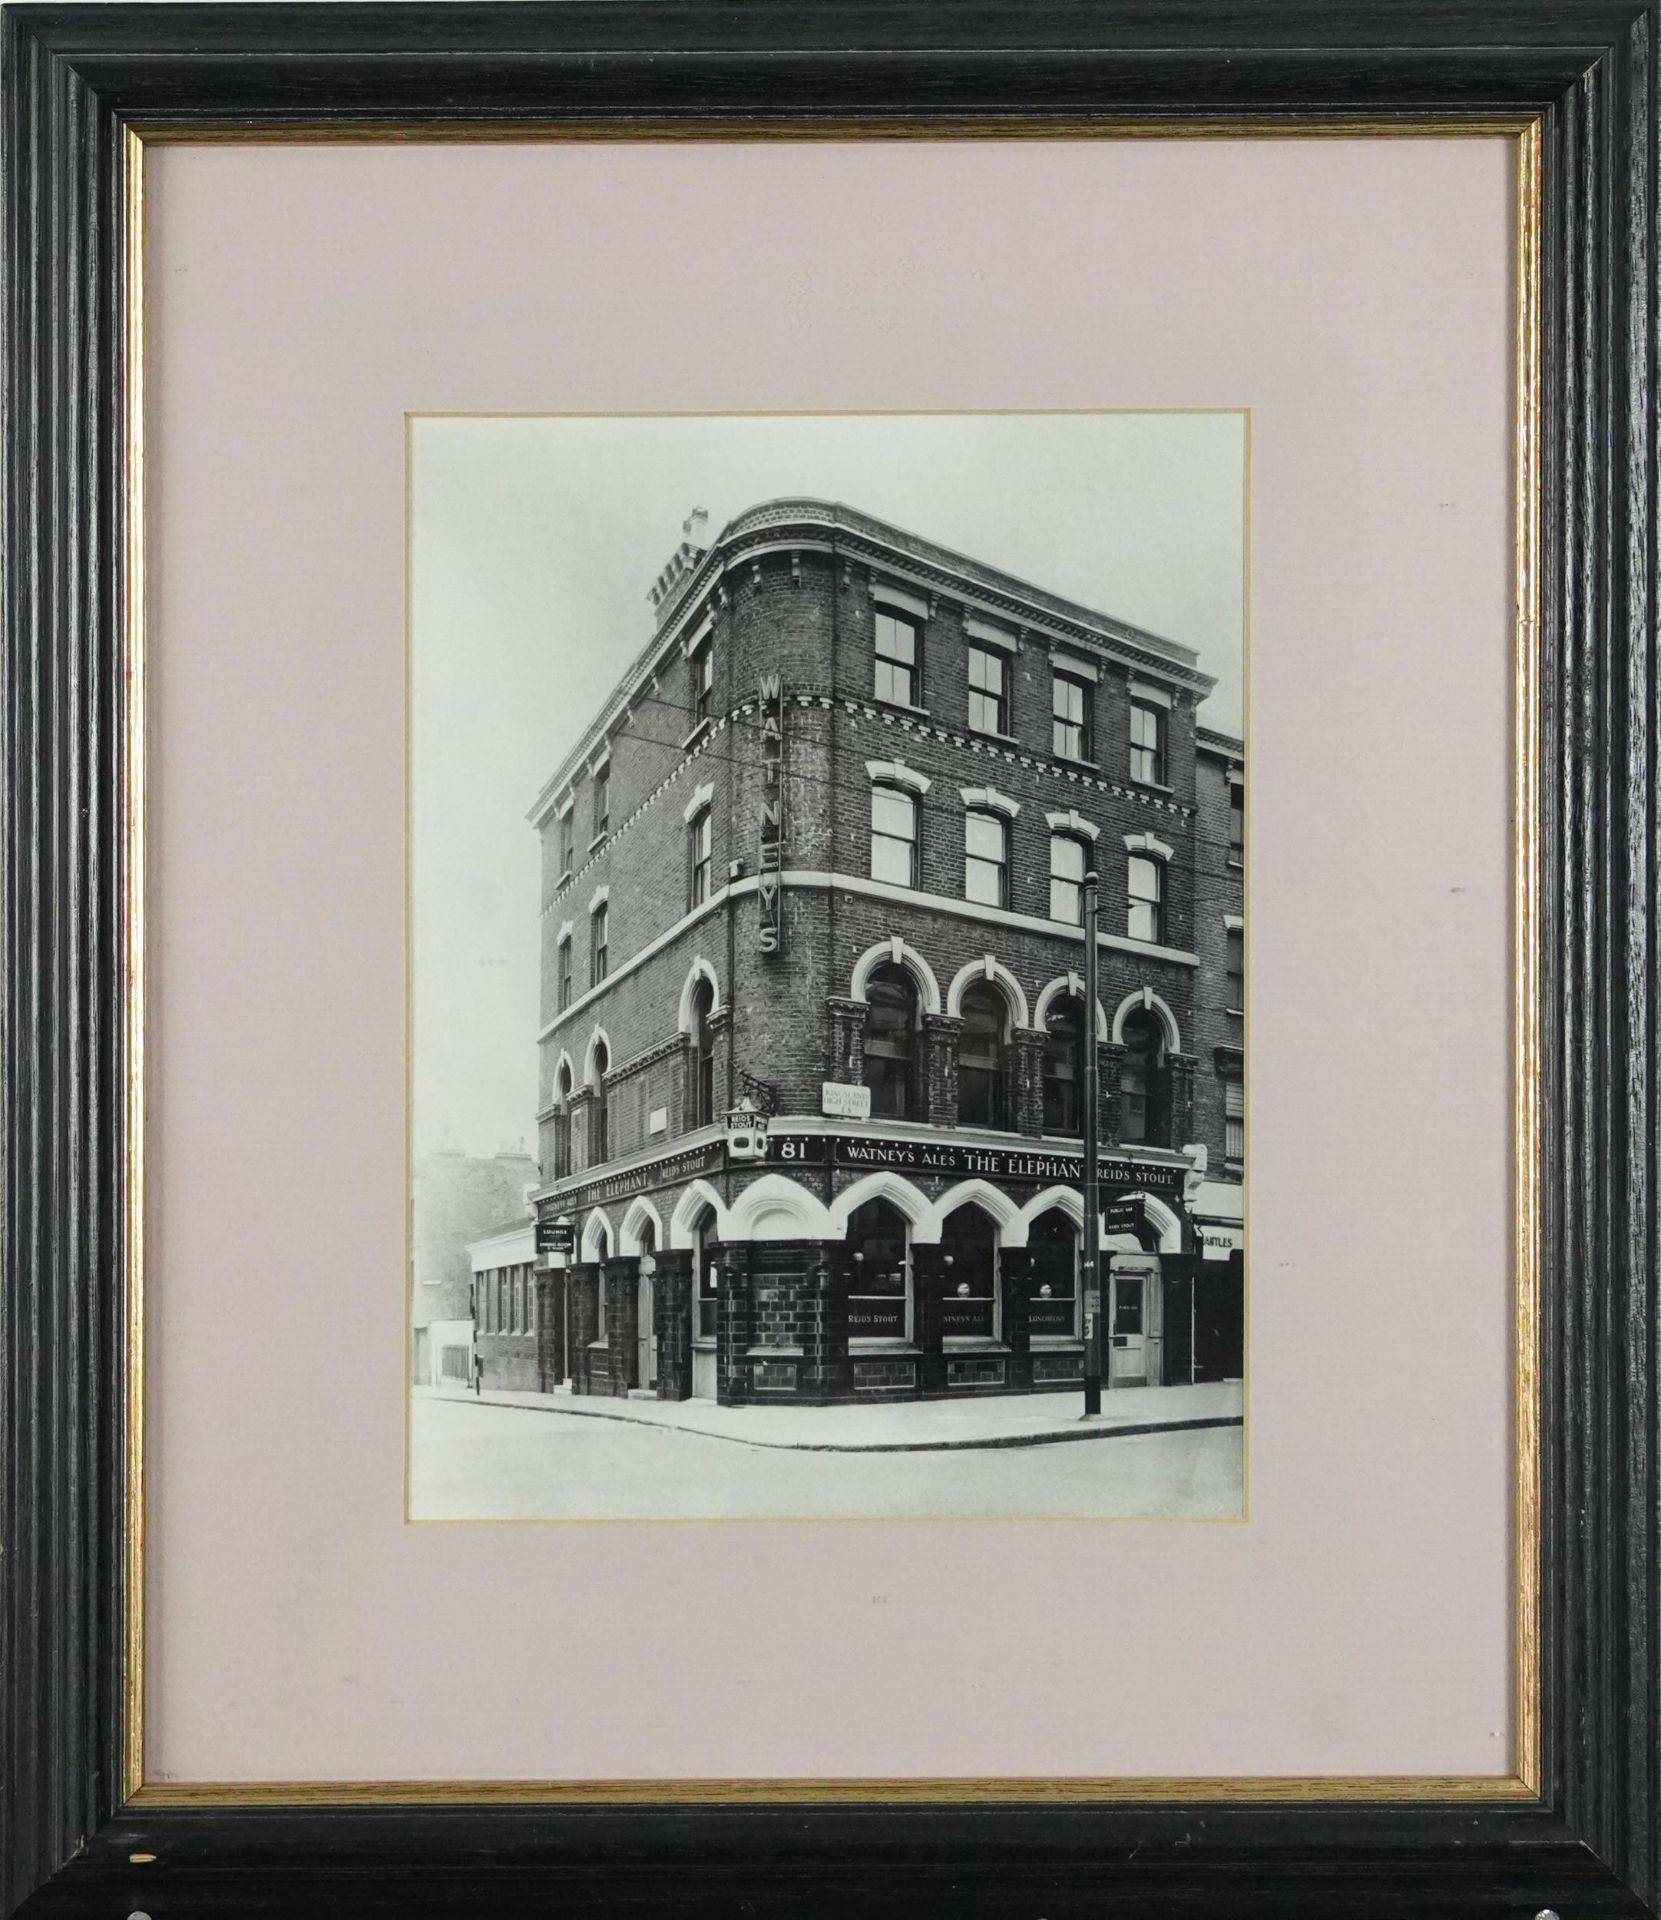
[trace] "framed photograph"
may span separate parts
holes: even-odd
[[[339,5],[16,5],[5,11],[5,1206],[0,1573],[0,1909],[38,1915],[535,1912],[1622,1916],[1661,1912],[1661,1453],[1657,1417],[1657,26],[1654,0],[1370,7],[1093,4],[723,7],[687,0]]]

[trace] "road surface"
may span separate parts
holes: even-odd
[[[1242,1429],[1225,1427],[1008,1448],[915,1453],[829,1453],[757,1448],[724,1439],[593,1417],[417,1396],[411,1408],[411,1519],[931,1517],[1138,1517],[1238,1518],[1241,1512]]]

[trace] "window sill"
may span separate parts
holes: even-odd
[[[1244,1020],[1244,1008],[1231,1008],[1226,1009],[1227,1014],[1231,1018]]]
[[[1029,1344],[1030,1351],[1048,1353],[1080,1350],[1083,1344],[1081,1336],[1073,1335],[1032,1335]]]
[[[869,703],[879,708],[915,717],[927,719],[933,718],[928,708],[888,699],[872,693],[869,697]]]
[[[746,1349],[743,1357],[749,1359],[798,1358],[804,1357],[804,1349],[799,1345],[781,1345],[775,1346],[753,1345]]]
[[[944,1336],[942,1342],[943,1352],[957,1354],[973,1352],[984,1353],[1009,1354],[1012,1350],[1002,1339],[995,1337],[973,1336]]]
[[[1127,779],[1130,785],[1138,790],[1169,795],[1174,794],[1174,788],[1166,783],[1142,780],[1133,775],[1127,775]]]
[[[589,844],[587,851],[590,855],[604,844],[609,835],[609,828],[598,834]]]
[[[1059,764],[1078,768],[1093,773],[1101,773],[1100,765],[1092,760],[1077,757],[1060,752],[1052,748],[1051,758]]]
[[[1230,854],[1227,858],[1226,864],[1229,868],[1243,870],[1244,860],[1242,856]]]
[[[567,867],[560,875],[556,883],[556,893],[574,879],[574,868]]]
[[[911,1340],[851,1336],[848,1341],[849,1352],[869,1356],[920,1357],[920,1350]]]
[[[704,718],[697,723],[681,743],[680,750],[684,752],[688,751],[710,732],[713,723],[711,718]]]
[[[1004,746],[1019,748],[1021,743],[1017,737],[999,731],[975,727],[971,724],[966,723],[965,730],[967,737],[992,741]]]

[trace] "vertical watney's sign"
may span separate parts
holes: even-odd
[[[758,870],[758,947],[762,953],[778,953],[782,947],[782,896],[781,879],[784,843],[784,698],[779,674],[762,675],[759,685],[761,765],[762,773]]]

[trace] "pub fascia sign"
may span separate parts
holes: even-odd
[[[1061,1184],[1075,1183],[1079,1176],[1079,1156],[1024,1149],[985,1148],[956,1142],[892,1141],[829,1133],[773,1135],[769,1157],[777,1165],[896,1168],[912,1172]],[[1098,1160],[1099,1177],[1105,1186],[1180,1190],[1185,1167],[1143,1164],[1116,1157]]]
[[[758,946],[761,953],[774,954],[782,950],[782,873],[784,836],[784,792],[782,779],[784,699],[780,674],[762,674],[759,685],[762,786],[758,856]]]

